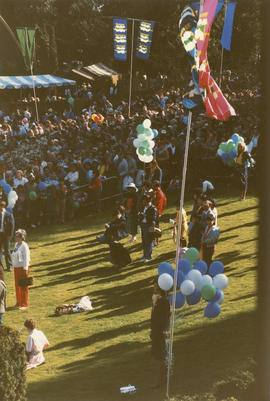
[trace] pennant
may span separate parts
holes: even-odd
[[[155,22],[153,21],[145,21],[141,20],[139,26],[138,37],[136,51],[136,57],[142,59],[146,60],[149,59],[150,51],[152,40],[152,36]]]
[[[215,81],[210,74],[210,69],[207,56],[207,51],[211,28],[215,15],[217,0],[205,0],[200,15],[195,34],[198,53],[199,86],[204,92],[203,99],[207,116],[218,120],[225,121],[231,116],[235,116],[236,114],[233,108],[225,98]]]
[[[114,58],[122,61],[126,61],[127,59],[127,19],[120,19],[114,18],[113,21],[113,28],[114,50]]]
[[[35,29],[24,27],[26,28],[17,28],[16,30],[17,34],[21,47],[26,67],[30,71],[33,64],[34,49],[35,39]]]
[[[191,109],[201,104],[202,102],[201,92],[199,86],[199,77],[197,65],[198,63],[198,57],[196,45],[195,32],[198,20],[196,16],[195,11],[190,7],[188,6],[184,8],[179,21],[179,26],[180,38],[186,52],[191,69],[192,81],[188,83],[184,92],[182,96],[182,100],[183,104],[186,108]]]
[[[231,50],[231,41],[233,25],[234,15],[235,11],[236,3],[232,2],[228,2],[226,10],[226,12],[223,29],[222,35],[221,42],[222,47],[229,51]]]
[[[216,17],[220,11],[224,4],[224,1],[218,1],[215,13],[215,17],[213,18],[217,18]],[[192,6],[199,14],[200,8],[200,3],[198,2],[194,2],[193,1]]]

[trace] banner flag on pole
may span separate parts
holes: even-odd
[[[21,47],[25,63],[26,66],[28,70],[31,70],[31,67],[33,63],[34,48],[35,38],[35,29],[31,28],[17,28],[16,30],[17,34]]]
[[[127,19],[122,19],[114,18],[113,21],[113,28],[114,50],[114,58],[122,61],[126,61],[127,59]]]
[[[218,120],[225,121],[230,117],[236,115],[235,111],[226,99],[210,73],[210,69],[207,56],[207,51],[211,28],[215,16],[215,12],[217,4],[217,0],[205,0],[201,10],[195,35],[198,53],[199,73],[199,86],[204,92],[203,99],[207,116]]]
[[[216,17],[220,11],[224,4],[224,1],[218,1],[215,13],[215,17],[213,18],[217,18]],[[198,2],[193,2],[192,5],[193,9],[194,7],[199,14],[200,7],[200,3]]]
[[[195,32],[198,20],[195,14],[195,11],[190,7],[188,6],[184,8],[179,21],[179,27],[180,37],[188,58],[189,63],[191,68],[192,79],[187,85],[182,96],[182,102],[184,106],[188,109],[192,109],[202,104],[202,96],[201,91],[199,87],[199,75],[197,67],[197,63],[198,57],[196,45]]]
[[[234,16],[236,4],[235,2],[228,2],[227,4],[227,8],[224,23],[222,35],[221,42],[222,47],[229,51],[231,50],[231,41],[233,25]]]
[[[147,21],[141,20],[139,26],[138,37],[136,51],[136,57],[142,59],[147,60],[149,59],[150,51],[152,40],[152,36],[155,22],[153,21]]]

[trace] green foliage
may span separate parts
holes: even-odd
[[[25,356],[25,349],[20,339],[19,333],[11,328],[2,326],[0,329],[0,401],[26,401],[26,387],[25,364],[26,363]]]

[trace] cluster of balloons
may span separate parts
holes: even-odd
[[[217,153],[221,158],[222,162],[226,165],[230,166],[234,166],[238,155],[238,144],[240,143],[244,143],[244,138],[240,136],[236,133],[234,133],[231,138],[226,142],[222,142],[219,146]]]
[[[151,122],[149,119],[145,119],[142,124],[139,124],[136,128],[137,133],[137,137],[133,142],[134,147],[136,148],[136,152],[140,161],[147,163],[151,162],[153,159],[153,149],[156,143],[152,140],[158,136],[158,131],[155,129],[151,129]]]
[[[102,123],[104,121],[104,117],[100,114],[93,114],[92,113],[91,118],[95,123]]]
[[[186,253],[184,259],[179,260],[178,268],[177,283],[178,291],[176,292],[175,307],[179,308],[183,307],[186,302],[189,305],[196,305],[201,299],[205,300],[207,304],[204,310],[204,316],[208,318],[215,318],[220,314],[221,310],[220,303],[222,303],[224,299],[224,295],[223,291],[228,285],[228,279],[224,273],[224,265],[219,261],[212,262],[209,268],[209,274],[207,274],[207,264],[203,260],[199,260],[199,251],[195,248],[189,248]],[[159,276],[158,283],[161,289],[168,291],[172,288],[175,272],[171,264],[163,261],[158,268],[158,272]],[[173,295],[171,295],[170,299],[171,305],[173,302]]]

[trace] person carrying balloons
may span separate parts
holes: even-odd
[[[243,201],[245,200],[247,191],[248,183],[248,169],[249,165],[253,165],[255,163],[251,156],[247,151],[246,149],[246,145],[242,142],[241,141],[238,145],[237,149],[238,155],[236,159],[236,164],[239,175],[241,191],[240,196],[240,200]]]
[[[203,233],[202,238],[202,254],[203,258],[202,258],[207,264],[209,269],[210,264],[212,263],[212,259],[215,251],[216,244],[217,244],[220,231],[219,227],[215,226],[215,219],[216,219],[214,214],[209,214],[207,217],[207,224]]]
[[[159,283],[158,277],[154,281],[152,301],[151,324],[151,330],[150,335],[152,346],[152,355],[156,362],[156,371],[154,375],[154,381],[151,387],[156,388],[162,385],[162,384],[166,379],[166,367],[167,345],[167,339],[169,326],[170,314],[170,305],[166,290],[164,290],[159,286],[163,283]]]

